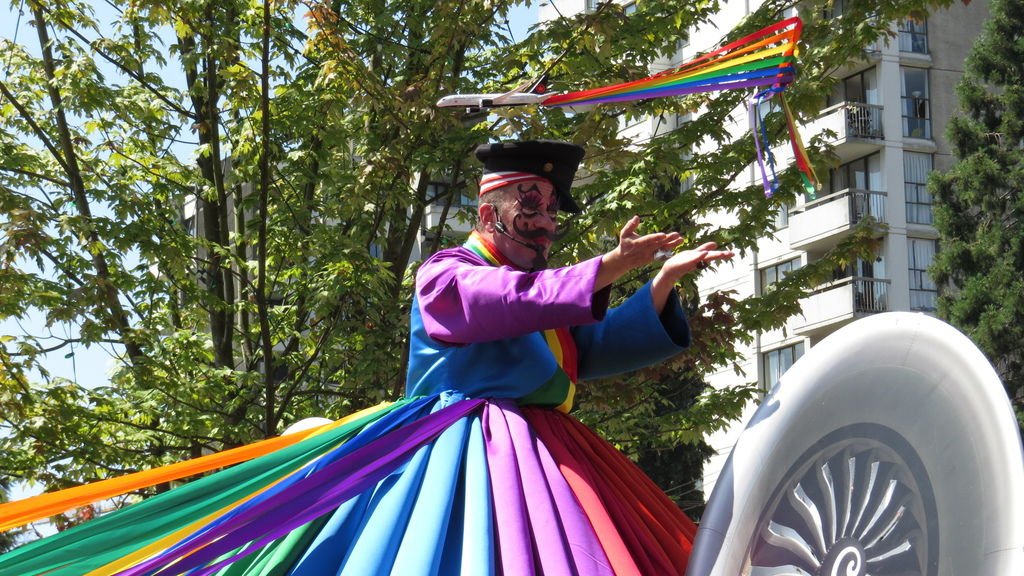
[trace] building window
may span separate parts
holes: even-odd
[[[932,311],[936,310],[937,289],[935,284],[926,271],[933,262],[937,244],[935,240],[919,239],[908,239],[908,247],[910,295],[910,308],[914,311]]]
[[[770,390],[776,385],[783,375],[804,353],[804,345],[802,341],[793,345],[766,352],[762,356],[762,366],[764,374],[765,389]]]
[[[182,219],[182,224],[183,228],[186,234],[191,237],[196,237],[196,216],[189,216]]]
[[[902,78],[901,87],[903,130],[903,136],[908,137],[926,139],[931,139],[930,107],[928,73],[927,69],[905,67],[900,69]]]
[[[931,225],[933,221],[932,204],[932,197],[927,188],[928,177],[933,168],[933,156],[929,154],[912,152],[904,152],[904,166],[906,217],[908,223]]]
[[[650,122],[652,117],[648,115],[635,113],[636,112],[622,112],[619,116],[619,126],[620,132],[639,125],[644,122]]]
[[[623,7],[623,13],[628,16],[637,12],[637,6],[635,2],[630,2]]]
[[[689,38],[690,34],[689,30],[681,32],[681,37],[677,39],[674,51],[671,56],[672,60],[671,65],[674,69],[685,64],[685,50],[690,44]]]
[[[680,185],[679,187],[680,195],[683,195],[693,190],[696,183],[696,179],[692,172],[687,170],[685,178],[680,179]]]
[[[769,98],[765,99],[761,99],[757,104],[756,115],[762,121],[774,112],[782,112],[781,104],[777,102],[777,98]]]
[[[828,20],[842,16],[846,10],[846,2],[843,0],[834,0],[830,3],[826,3],[825,7],[822,8],[822,13],[823,19]]]
[[[842,165],[837,168],[830,170],[827,190],[829,194],[847,190],[858,190],[878,192],[884,191],[880,153],[875,153]]]
[[[676,199],[679,197],[682,191],[681,186],[681,181],[678,176],[674,176],[667,182],[659,181],[655,183],[654,190],[654,195],[659,201],[666,202]]]
[[[760,270],[761,287],[762,293],[772,285],[786,277],[790,273],[801,267],[800,258],[794,258]]]
[[[426,193],[426,197],[431,203],[435,203],[439,206],[444,206],[448,200],[447,197],[449,193],[450,186],[448,182],[431,181],[427,186]],[[477,199],[470,195],[463,193],[451,199],[451,208],[472,208],[477,206]]]
[[[904,19],[899,25],[898,33],[899,37],[899,51],[920,54],[929,54],[928,45],[927,20]]]
[[[862,279],[873,280],[877,279],[881,280],[886,278],[885,261],[882,256],[876,256],[874,259],[868,259],[858,258],[853,262],[846,266],[834,269],[832,279],[834,281],[842,280],[847,278],[855,280]]]
[[[784,229],[788,227],[789,219],[789,214],[791,207],[787,204],[781,204],[775,213],[774,220],[774,228],[776,231]]]
[[[844,103],[852,103],[879,104],[879,99],[880,95],[878,86],[876,68],[871,68],[857,74],[845,78],[837,88],[840,92],[834,94],[834,98],[838,97],[838,101],[831,104]]]
[[[448,193],[450,187],[447,182],[432,181],[427,184],[426,192],[425,190],[426,199],[431,202],[441,202]]]
[[[689,112],[684,113],[675,113],[675,126],[677,130],[683,127],[687,124],[693,121],[693,114]]]
[[[586,13],[592,13],[596,11],[599,7],[599,0],[586,0],[585,9]]]

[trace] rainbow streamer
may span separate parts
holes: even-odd
[[[782,99],[797,165],[803,176],[806,191],[813,196],[818,182],[794,123],[792,115],[781,94],[794,79],[797,48],[803,24],[799,17],[793,17],[778,22],[677,67],[639,80],[585,90],[554,95],[543,101],[544,106],[560,107],[622,102],[699,93],[758,87],[771,87],[757,95],[751,103],[752,129],[758,151],[758,160],[767,197],[777,188],[773,159],[770,154],[768,134],[762,129],[763,123],[756,110],[756,105],[777,94]],[[769,170],[773,174],[769,184]]]
[[[777,95],[786,119],[788,131],[796,164],[801,173],[805,193],[810,200],[815,198],[819,183],[796,126],[794,116],[779,87],[774,87],[760,92],[749,100],[748,115],[757,150],[758,162],[766,196],[771,197],[778,187],[774,156],[769,148],[770,139],[765,126],[762,104]],[[770,170],[772,179],[767,176]],[[767,169],[764,161],[767,160]]]
[[[665,574],[685,572],[696,527],[632,462],[569,415],[543,408],[518,406],[514,400],[465,399],[457,392],[380,405],[339,422],[276,442],[261,442],[243,453],[229,451],[217,462],[236,461],[240,464],[1,555],[0,576],[177,576],[313,576],[323,574],[530,574],[564,575]],[[129,475],[119,487],[143,485],[154,478]],[[81,501],[86,497],[74,489],[48,498]],[[158,473],[164,478],[182,472],[174,464]],[[113,488],[100,482],[93,495],[108,495]],[[190,463],[190,471],[210,466],[210,459]],[[256,452],[267,453],[242,462]]]

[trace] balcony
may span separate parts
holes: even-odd
[[[864,47],[859,57],[853,57],[835,71],[832,75],[838,78],[845,78],[876,66],[881,62],[885,40],[874,42]]]
[[[888,300],[889,279],[858,277],[848,277],[829,284],[806,297],[800,301],[803,313],[803,324],[795,327],[795,333],[804,336],[822,336],[853,320],[869,315],[889,311]]]
[[[869,215],[879,222],[886,222],[885,206],[887,193],[882,192],[853,189],[846,189],[807,203],[790,211],[789,222],[789,240],[791,248],[807,251],[813,251],[833,246],[861,221]]]
[[[819,117],[806,125],[805,133],[809,138],[821,134],[828,129],[836,135],[832,141],[841,160],[845,161],[864,156],[880,149],[884,143],[884,135],[882,125],[883,106],[856,102],[845,102],[825,109]]]

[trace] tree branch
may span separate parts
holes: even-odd
[[[140,74],[103,50],[97,47],[96,43],[88,39],[75,27],[64,22],[51,10],[47,7],[40,7],[44,11],[54,17],[52,21],[87,45],[97,54],[136,81],[144,88],[166,105],[168,109],[190,119],[195,119],[196,115],[171,100],[150,83]],[[105,39],[101,34],[100,39]]]
[[[79,213],[86,221],[87,228],[86,235],[89,241],[87,249],[92,256],[92,261],[106,301],[107,312],[114,325],[110,328],[119,332],[129,355],[134,361],[142,360],[145,356],[131,333],[131,327],[126,314],[120,302],[117,289],[111,280],[108,264],[101,250],[93,248],[100,244],[98,234],[93,226],[91,210],[82,175],[79,168],[75,150],[61,97],[57,87],[54,60],[46,28],[46,22],[42,8],[33,2],[32,7],[36,20],[36,27],[39,38],[47,80],[47,89],[54,109],[64,161],[63,165],[71,185],[72,194]]]

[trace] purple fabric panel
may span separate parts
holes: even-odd
[[[375,440],[324,468],[318,473],[297,482],[287,490],[238,515],[230,526],[220,526],[191,541],[188,546],[177,549],[171,558],[160,555],[119,573],[124,576],[138,576],[165,566],[169,561],[180,558],[179,562],[156,573],[161,575],[180,574],[206,564],[249,542],[254,543],[240,552],[194,574],[211,574],[314,519],[328,512],[353,496],[371,487],[389,474],[419,447],[435,438],[454,422],[479,408],[484,400],[465,400],[449,406]]]
[[[592,576],[616,576],[613,569],[589,519],[555,461],[543,443],[534,434],[531,441],[536,445],[545,476],[555,501],[557,510],[577,573]]]
[[[590,523],[550,454],[538,440],[527,422],[512,402],[489,403],[485,410],[487,452],[495,507],[495,528],[499,544],[501,568],[504,575],[519,574],[569,575],[580,574],[612,576],[613,572]]]
[[[535,545],[543,574],[560,574],[613,575],[607,559],[590,522],[550,454],[518,409],[513,408],[505,413],[518,464],[527,494],[526,502]]]
[[[487,403],[484,409],[483,426],[494,507],[494,521],[500,569],[497,573],[509,576],[526,576],[535,574],[534,550],[523,490],[524,486],[515,457],[513,444],[508,429],[508,425],[500,405],[506,402]]]
[[[594,305],[593,287],[600,264],[600,256],[575,265],[535,272],[522,272],[506,266],[494,267],[467,249],[459,247],[439,252],[427,260],[419,269],[416,281],[418,302],[427,334],[436,341],[453,344],[463,344],[516,337],[543,330],[566,326],[590,324],[604,317],[604,306]]]
[[[507,410],[502,410],[508,429],[516,464],[520,472],[527,510],[527,516],[536,557],[539,561],[540,573],[546,575],[569,575],[574,574],[569,550],[557,511],[553,493],[542,468],[537,449],[537,441],[521,414],[514,408]]]

